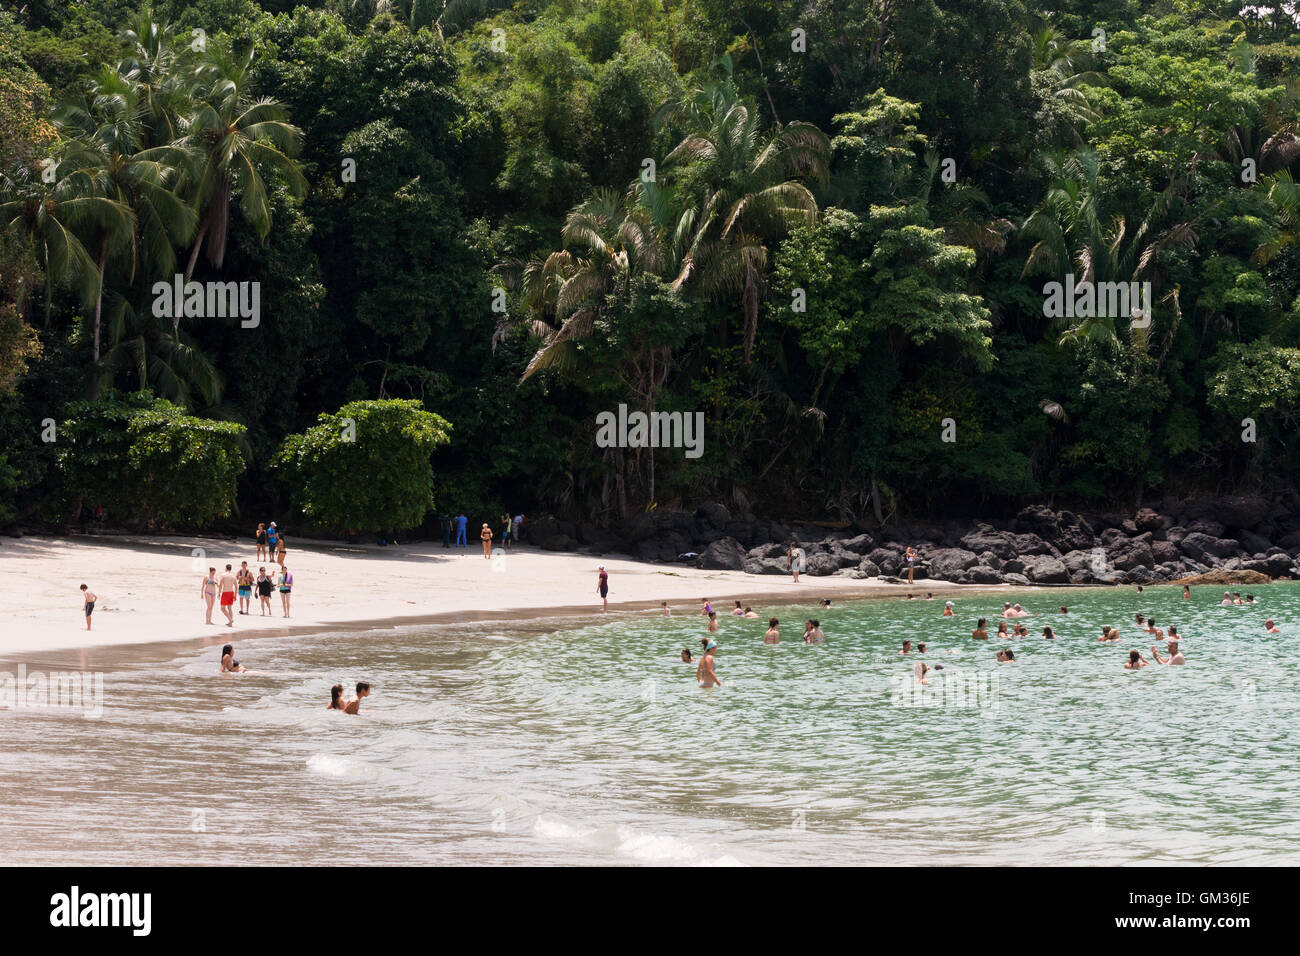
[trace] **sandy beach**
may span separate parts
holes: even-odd
[[[0,595],[9,618],[0,638],[0,652],[57,650],[198,639],[223,640],[363,624],[434,622],[445,616],[476,620],[599,614],[600,603],[595,591],[597,565],[604,564],[610,575],[610,612],[645,610],[668,600],[675,613],[695,613],[705,596],[724,614],[735,598],[754,604],[906,594],[907,587],[873,579],[802,576],[798,586],[789,578],[648,564],[623,557],[540,551],[525,546],[511,551],[502,559],[485,560],[478,547],[445,550],[438,542],[396,547],[294,540],[286,565],[295,577],[290,620],[281,616],[279,594],[272,596],[273,616],[260,616],[255,598],[249,615],[235,615],[235,627],[227,627],[218,607],[207,626],[199,587],[207,567],[248,562],[257,573],[253,541],[173,536],[70,536],[51,539],[33,537],[0,539]],[[963,586],[918,580],[913,592],[1008,590],[1008,585]],[[85,631],[80,586],[84,582],[99,596],[91,632]]]

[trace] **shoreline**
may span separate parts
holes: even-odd
[[[502,566],[466,549],[446,551],[439,545],[392,548],[325,542],[292,548],[285,565],[295,573],[294,616],[286,623],[274,594],[271,617],[260,616],[255,598],[246,617],[236,613],[233,630],[214,607],[214,625],[206,625],[198,588],[207,566],[245,561],[256,571],[253,543],[198,537],[73,535],[61,538],[0,540],[0,593],[9,621],[0,640],[0,656],[64,654],[132,648],[158,650],[157,645],[197,642],[199,647],[302,634],[472,623],[589,622],[603,615],[594,589],[597,564],[605,564],[611,576],[610,616],[655,612],[666,599],[676,615],[696,613],[702,597],[710,597],[722,617],[731,601],[766,607],[894,597],[931,592],[938,597],[1057,590],[1062,587],[968,584],[922,579],[910,586],[874,579],[803,575],[797,586],[787,577],[652,564],[622,557],[522,549],[509,552]],[[78,585],[84,581],[99,597],[91,632],[85,632]]]

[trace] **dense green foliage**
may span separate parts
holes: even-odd
[[[300,434],[288,435],[276,459],[293,475],[296,499],[305,513],[321,526],[350,533],[416,527],[433,506],[433,474],[430,457],[435,447],[449,440],[450,425],[437,415],[423,410],[415,400],[352,401],[334,414],[322,414],[317,425]]]
[[[1130,505],[1145,496],[1285,484],[1300,466],[1294,429],[1300,409],[1300,28],[1291,6],[1254,7],[1230,0],[817,0],[529,0],[521,3],[395,0],[97,0],[65,5],[38,0],[0,19],[0,517],[69,516],[67,501],[101,504],[128,521],[196,525],[231,511],[165,458],[188,453],[230,485],[234,460],[212,460],[173,424],[147,436],[134,399],[84,406],[105,388],[150,393],[204,421],[245,426],[249,469],[237,485],[236,514],[271,514],[292,504],[323,530],[394,530],[420,524],[432,503],[479,514],[546,510],[598,519],[710,498],[792,517],[841,519],[1014,510],[1028,500]],[[624,403],[635,410],[705,412],[705,453],[596,446],[595,415]],[[153,283],[179,275],[197,282],[258,282],[261,321],[157,315]],[[1150,324],[1112,311],[1053,315],[1043,307],[1050,283],[1150,283]],[[106,495],[126,469],[147,467],[148,508]],[[64,445],[100,425],[109,431],[94,454]],[[49,417],[75,426],[45,443],[38,424]],[[358,441],[340,443],[337,426],[353,417]],[[164,492],[171,481],[194,506],[184,511]]]
[[[103,508],[113,520],[133,522],[147,526],[201,528],[232,513],[237,483],[246,465],[241,446],[246,429],[241,425],[190,416],[174,404],[144,392],[122,395],[109,391],[94,401],[71,402],[67,409],[68,419],[57,428],[56,459],[65,509],[72,513]]]

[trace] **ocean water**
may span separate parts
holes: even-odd
[[[1300,864],[1300,804],[1296,796],[1300,725],[1295,638],[1300,632],[1300,584],[1256,586],[1257,606],[1221,607],[1221,590],[1197,587],[1190,602],[1175,588],[1028,591],[1018,597],[1030,612],[1028,639],[976,642],[969,636],[978,615],[996,622],[1002,595],[960,595],[954,618],[941,617],[943,602],[895,598],[813,607],[756,608],[782,619],[783,644],[764,645],[765,620],[722,619],[717,669],[725,687],[702,691],[678,653],[699,646],[704,621],[686,604],[671,618],[649,613],[597,615],[588,626],[444,625],[253,640],[236,645],[236,657],[258,673],[220,677],[219,645],[159,647],[103,669],[108,652],[87,652],[83,665],[103,676],[102,715],[53,704],[0,708],[0,831],[9,864],[663,864],[667,865],[864,864]],[[1123,670],[1130,647],[1152,656],[1132,617],[1140,612],[1179,626],[1187,666]],[[360,718],[325,711],[330,684],[373,684]],[[57,661],[30,655],[0,661],[0,671],[55,669]],[[820,617],[827,644],[798,644],[804,617]],[[898,656],[904,637],[929,644],[924,658]],[[1102,623],[1121,627],[1122,644],[1097,643]],[[915,662],[943,665],[917,685]],[[999,665],[993,651],[1012,646],[1018,662]],[[1058,631],[1055,642],[1040,637],[1044,623]],[[1284,633],[1264,633],[1270,616]]]

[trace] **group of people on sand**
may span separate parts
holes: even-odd
[[[238,613],[244,615],[251,614],[251,603],[255,591],[262,616],[273,616],[271,596],[278,591],[281,599],[282,617],[290,618],[290,603],[294,579],[292,572],[283,566],[274,575],[268,574],[265,566],[260,567],[255,577],[247,561],[242,561],[238,572],[228,563],[222,573],[218,575],[216,567],[209,567],[207,575],[201,580],[200,592],[206,611],[205,623],[211,625],[216,623],[213,619],[213,610],[219,598],[219,606],[228,626],[233,627],[236,601],[238,601]]]
[[[370,695],[370,683],[361,680],[355,686],[355,694],[352,698],[344,699],[344,685],[334,684],[331,689],[331,699],[326,709],[339,711],[351,715],[359,715],[360,701]],[[221,651],[220,670],[221,675],[252,673],[234,657],[234,648],[232,644],[225,644]]]
[[[445,513],[439,518],[442,529],[444,548],[452,547],[453,529],[456,547],[467,547],[467,531],[469,519],[463,512],[458,512],[453,518],[449,513]],[[526,518],[522,513],[511,516],[507,513],[498,516],[497,522],[500,529],[500,541],[503,548],[508,550],[513,543],[518,543],[522,536]],[[491,558],[493,545],[496,535],[487,521],[481,523],[480,540],[484,558]]]

